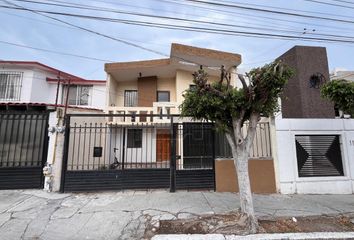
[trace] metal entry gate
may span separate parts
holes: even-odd
[[[193,123],[176,123],[177,118],[170,115],[108,114],[72,114],[66,116],[65,137],[61,191],[89,191],[135,189],[170,188],[171,192],[177,189],[214,189],[214,162],[213,151],[209,152],[213,142],[213,132],[211,124]]]
[[[175,179],[175,189],[215,189],[215,155],[214,132],[213,125],[209,123],[201,123],[185,122],[183,123],[178,123],[174,124],[174,138],[175,142],[173,147],[175,148],[175,154],[176,159],[172,159],[177,170],[171,172],[176,174]]]
[[[47,131],[48,127],[48,112],[32,112],[28,111],[10,112],[0,112],[0,189],[18,189],[39,188],[43,188],[43,179],[42,170],[46,160],[48,141],[48,135]]]

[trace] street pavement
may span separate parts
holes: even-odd
[[[0,240],[27,239],[59,240],[75,239],[140,239],[144,236],[145,225],[154,221],[187,218],[204,214],[228,212],[239,208],[238,195],[233,193],[195,192],[180,191],[175,193],[170,193],[166,190],[148,191],[135,191],[69,194],[49,193],[39,190],[5,190],[0,192]],[[354,195],[254,195],[256,214],[261,217],[288,216],[292,217],[328,214],[339,214],[354,213]]]

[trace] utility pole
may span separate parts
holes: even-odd
[[[57,78],[58,80],[56,94],[55,106],[55,110],[57,110],[59,93],[60,83],[61,80],[60,77],[61,72],[59,70]]]
[[[64,114],[64,122],[66,118],[65,119],[66,115],[68,106],[69,90],[70,91],[71,80],[69,77],[68,80],[67,88],[66,97],[65,107]]]

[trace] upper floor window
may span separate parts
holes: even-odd
[[[169,102],[170,100],[170,92],[168,91],[157,91],[157,102]]]
[[[70,85],[70,89],[68,97],[68,105],[89,105],[91,100],[90,95],[92,91],[92,87],[94,86],[86,85]],[[62,102],[64,104],[66,103],[66,99],[68,86],[65,86],[64,89],[63,93]]]
[[[138,104],[138,94],[137,90],[125,90],[124,95],[124,106],[127,107],[136,107]]]
[[[23,74],[22,72],[16,72],[12,71],[4,72],[0,71],[0,100],[5,101],[18,101],[20,100]]]

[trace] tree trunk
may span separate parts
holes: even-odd
[[[230,146],[231,146],[234,163],[237,174],[239,190],[240,202],[241,208],[241,212],[247,214],[249,220],[250,226],[250,233],[256,233],[258,229],[258,222],[254,210],[253,201],[250,182],[249,174],[248,161],[250,149],[251,148],[256,130],[256,126],[259,119],[255,117],[251,117],[247,137],[243,139],[241,128],[241,124],[237,121],[235,121],[233,132],[226,133],[226,136]]]
[[[249,219],[250,227],[250,233],[256,233],[258,228],[258,223],[257,219],[255,215],[252,195],[249,175],[248,160],[248,153],[245,151],[236,152],[236,156],[234,156],[234,162],[237,173],[240,200],[241,210],[244,213],[246,213]]]

